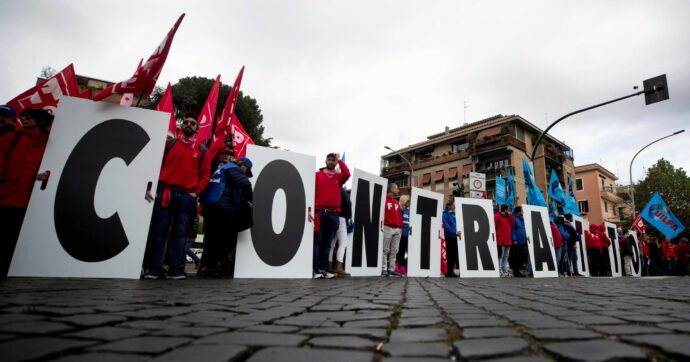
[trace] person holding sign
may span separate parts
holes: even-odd
[[[403,220],[401,207],[399,203],[394,197],[398,195],[399,189],[396,183],[389,183],[387,192],[384,210],[384,226],[383,251],[382,276],[403,276],[395,270],[397,254],[402,233]]]
[[[454,271],[457,264],[459,269],[458,238],[462,232],[457,230],[457,221],[455,211],[456,208],[455,203],[455,199],[452,195],[448,200],[442,216],[444,234],[446,245],[447,267],[446,277],[457,277]]]
[[[524,277],[520,270],[527,264],[528,265],[527,270],[530,266],[526,259],[528,254],[527,247],[527,237],[525,224],[523,216],[523,211],[521,206],[517,206],[514,210],[513,216],[515,222],[512,228],[512,244],[510,254],[509,261],[514,277]]]
[[[496,233],[496,237],[500,261],[499,263],[500,277],[507,277],[511,276],[508,270],[509,270],[508,259],[509,261],[510,248],[512,244],[512,229],[515,223],[513,216],[509,213],[507,205],[500,205],[500,211],[495,213],[494,218]]]
[[[162,265],[165,253],[166,238],[168,239],[170,254],[167,277],[171,279],[182,279],[187,277],[184,271],[185,260],[184,256],[186,247],[186,234],[192,213],[196,212],[197,198],[205,189],[208,183],[210,175],[210,154],[202,144],[197,141],[195,137],[199,127],[196,115],[192,113],[187,113],[182,123],[182,133],[179,138],[173,138],[167,142],[160,174],[152,217],[152,223],[147,243],[147,253],[144,263],[144,279],[158,279],[163,277]],[[154,197],[148,191],[145,198],[149,201],[153,201]]]
[[[20,118],[23,128],[19,131],[11,131],[0,137],[0,216],[3,226],[0,230],[0,276],[6,276],[11,262],[35,181],[47,180],[47,174],[43,173],[37,175],[47,143],[53,116],[44,109],[26,109],[21,114]]]

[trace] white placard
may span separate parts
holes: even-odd
[[[235,278],[312,278],[314,224],[308,221],[308,212],[314,208],[315,179],[314,172],[316,161],[314,156],[306,155],[253,145],[249,145],[246,154],[253,164],[251,181],[254,193],[254,225],[251,229],[241,232],[238,236],[235,270],[234,274]]]
[[[60,103],[39,172],[50,171],[50,178],[43,191],[39,182],[35,184],[9,272],[10,276],[112,278],[139,279],[153,207],[144,197],[149,183],[155,194],[170,114],[160,112],[68,97],[62,97]]]
[[[493,213],[492,200],[465,198],[455,198],[456,210],[457,229],[463,234],[458,239],[458,244],[460,271],[460,278],[479,277],[499,277],[498,262],[498,254]]]
[[[527,235],[527,242],[533,274],[535,278],[544,277],[558,277],[558,273],[552,236],[548,214],[548,209],[544,207],[528,205],[522,205],[522,206]]]
[[[353,179],[351,195],[354,229],[353,233],[348,234],[348,247],[346,251],[346,271],[353,276],[377,276],[381,274],[382,263],[384,206],[388,183],[387,179],[366,172],[355,168],[353,174]]]
[[[620,251],[617,232],[617,226],[614,224],[609,222],[605,222],[606,234],[609,238],[611,242],[608,248],[608,252],[609,264],[612,277],[622,277],[622,271]]]
[[[632,276],[637,277],[641,277],[642,266],[641,259],[642,257],[640,244],[635,230],[628,230],[627,235],[626,233],[626,238],[632,238],[634,242],[632,246],[632,250],[633,254],[631,257],[632,261],[631,262],[631,268]]]
[[[443,198],[443,194],[412,187],[410,213],[410,227],[411,233],[408,238],[408,255],[407,272],[409,277],[441,277],[440,263],[441,255],[441,238],[443,231],[442,226]]]
[[[584,231],[589,229],[589,225],[588,221],[579,216],[573,216],[573,226],[579,234],[580,240],[576,244],[575,251],[576,249],[577,263],[576,262],[578,273],[584,276],[589,277],[590,275],[587,251],[585,238]]]

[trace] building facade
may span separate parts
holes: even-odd
[[[495,177],[500,176],[505,178],[509,169],[513,170],[515,175],[518,204],[526,203],[526,191],[523,178],[522,159],[528,160],[534,143],[542,130],[518,115],[498,115],[451,129],[447,127],[444,132],[428,136],[426,140],[381,156],[381,176],[399,185],[402,194],[409,194],[412,186],[441,193],[447,198],[453,194],[469,197],[469,172],[478,172],[486,174],[486,197],[495,200]],[[534,163],[535,179],[546,200],[546,192],[551,170],[555,170],[562,184],[567,180],[566,176],[574,177],[573,151],[562,142],[546,134],[537,149]],[[411,178],[409,165],[400,155],[409,160],[414,170]]]
[[[574,183],[575,195],[582,217],[586,219],[591,223],[601,224],[605,221],[620,224],[626,215],[630,213],[629,206],[617,194],[617,189],[616,182],[618,179],[613,173],[599,164],[594,163],[575,167],[575,176]]]

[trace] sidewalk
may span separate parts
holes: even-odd
[[[180,361],[361,361],[480,360],[512,357],[511,361],[542,361],[556,359],[599,361],[614,360],[688,360],[690,356],[690,278],[642,278],[473,279],[355,278],[334,280],[214,280],[195,278],[172,280],[11,279],[0,281],[0,360],[5,361]]]

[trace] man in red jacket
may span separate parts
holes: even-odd
[[[192,215],[196,210],[198,196],[204,191],[210,176],[210,153],[195,138],[199,128],[196,115],[192,113],[187,113],[182,123],[182,133],[179,138],[174,138],[168,141],[165,152],[161,169],[147,245],[147,251],[144,264],[145,273],[143,278],[150,279],[157,279],[162,277],[162,265],[166,250],[165,246],[167,237],[170,254],[167,277],[171,279],[182,279],[187,277],[184,271],[186,244],[186,234]],[[147,201],[153,200],[152,195],[146,194]]]
[[[509,253],[512,242],[512,229],[515,223],[513,216],[508,211],[508,205],[500,205],[500,211],[495,213],[494,217],[496,232],[496,238],[499,255],[499,268],[501,277],[511,277],[513,273],[508,271],[509,267],[508,265]]]
[[[326,158],[326,167],[318,170],[315,175],[315,230],[318,230],[318,235],[315,239],[313,258],[313,266],[314,278],[331,278],[335,275],[327,271],[328,267],[328,256],[331,251],[330,246],[339,226],[339,214],[341,211],[341,189],[350,176],[350,172],[346,164],[341,160],[338,153],[329,153]],[[336,169],[337,164],[340,168],[340,173]]]
[[[24,128],[20,131],[11,131],[0,137],[0,218],[3,226],[0,230],[0,276],[6,276],[11,262],[35,181],[46,179],[45,174],[37,175],[47,143],[50,128],[54,116],[42,109],[27,109],[22,112],[20,119]]]
[[[402,276],[399,272],[395,271],[395,265],[400,241],[402,234],[403,219],[402,214],[402,210],[398,202],[394,197],[398,195],[399,189],[395,183],[389,183],[386,198],[384,210],[384,227],[382,276]]]

